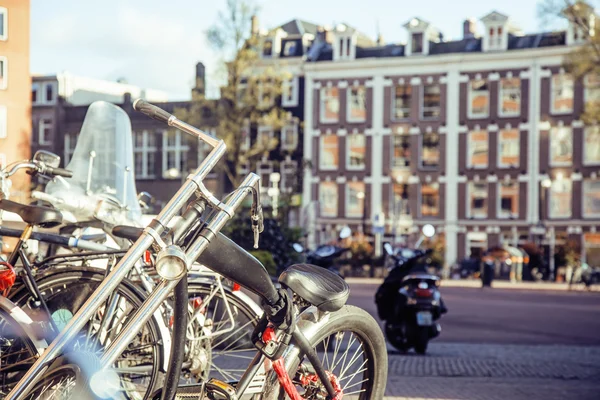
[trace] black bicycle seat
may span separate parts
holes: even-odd
[[[43,206],[21,204],[10,200],[2,199],[0,202],[0,209],[6,211],[14,213],[20,216],[25,223],[32,225],[39,226],[43,228],[51,228],[60,225],[62,222],[62,215],[58,210]]]
[[[114,236],[130,240],[135,241],[140,237],[143,232],[143,228],[140,228],[131,226],[121,225],[113,227],[112,232]]]

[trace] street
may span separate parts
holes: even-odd
[[[571,399],[598,399],[600,395],[600,293],[529,291],[448,287],[441,290],[450,312],[441,318],[442,334],[432,341],[426,356],[418,356],[413,353],[402,355],[389,346],[389,365],[387,394],[390,399]],[[378,284],[351,283],[350,304],[360,306],[377,318],[374,299]]]

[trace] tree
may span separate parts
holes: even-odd
[[[544,23],[557,19],[567,20],[576,29],[578,37],[582,38],[582,43],[571,51],[564,59],[565,70],[573,75],[575,79],[580,79],[589,74],[600,76],[600,20],[597,23],[592,2],[584,0],[545,0],[538,5],[538,13]],[[587,124],[594,124],[600,122],[600,99],[587,99],[584,113],[580,118]]]
[[[232,187],[238,187],[241,181],[240,169],[249,162],[253,171],[253,163],[277,147],[278,141],[269,135],[255,135],[257,140],[251,141],[251,132],[256,132],[259,125],[269,127],[274,132],[279,131],[286,121],[288,115],[278,105],[281,92],[281,81],[287,78],[273,69],[260,65],[259,49],[261,42],[257,32],[251,32],[251,21],[257,10],[251,2],[243,0],[227,0],[226,11],[219,14],[218,20],[206,33],[209,43],[222,57],[224,70],[227,76],[225,86],[221,87],[219,100],[208,100],[202,91],[194,94],[189,108],[176,111],[182,120],[196,126],[214,125],[217,136],[224,141],[227,147],[226,159],[218,167],[223,171]]]

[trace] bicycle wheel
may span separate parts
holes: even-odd
[[[257,352],[251,340],[251,335],[260,317],[252,307],[234,295],[229,289],[225,289],[223,294],[215,284],[192,282],[188,286],[188,293],[190,301],[187,338],[188,344],[183,376],[188,382],[211,377],[226,381],[238,381]]]
[[[151,319],[139,330],[137,335],[120,356],[113,366],[120,378],[124,398],[135,399],[145,399],[156,389],[161,373],[163,349],[156,320]],[[95,290],[104,278],[104,271],[81,267],[65,269],[49,269],[36,278],[37,285],[48,306],[53,320],[60,330],[68,322]],[[124,326],[129,316],[142,305],[144,297],[133,284],[125,280],[119,286],[115,293],[111,318],[100,333],[104,317],[111,308],[106,305],[98,310],[91,321],[86,325],[73,345],[72,351],[85,351],[100,354],[105,345],[109,344]],[[34,318],[47,318],[27,291],[21,290],[12,295],[12,300]]]
[[[0,398],[4,398],[16,383],[35,361],[38,352],[32,338],[30,338],[18,322],[11,316],[10,312],[0,307]]]
[[[387,354],[384,336],[375,320],[365,311],[356,307],[347,305],[338,311],[330,314],[326,323],[316,331],[309,340],[327,371],[332,375],[343,391],[343,399],[378,400],[383,399],[387,378]],[[314,371],[310,363],[301,353],[299,358],[293,363],[288,371],[300,394],[307,400],[323,399],[328,397],[326,390]],[[281,389],[278,399],[287,398]]]

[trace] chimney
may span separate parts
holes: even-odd
[[[467,18],[463,23],[463,38],[465,39],[470,38],[474,38],[477,36],[476,27],[476,22],[474,18]]]
[[[256,37],[254,36],[259,36],[260,29],[259,24],[258,17],[255,15],[254,14],[251,18],[251,36]]]
[[[205,97],[205,65],[201,62],[196,63],[196,69],[195,86],[192,90],[192,97]]]

